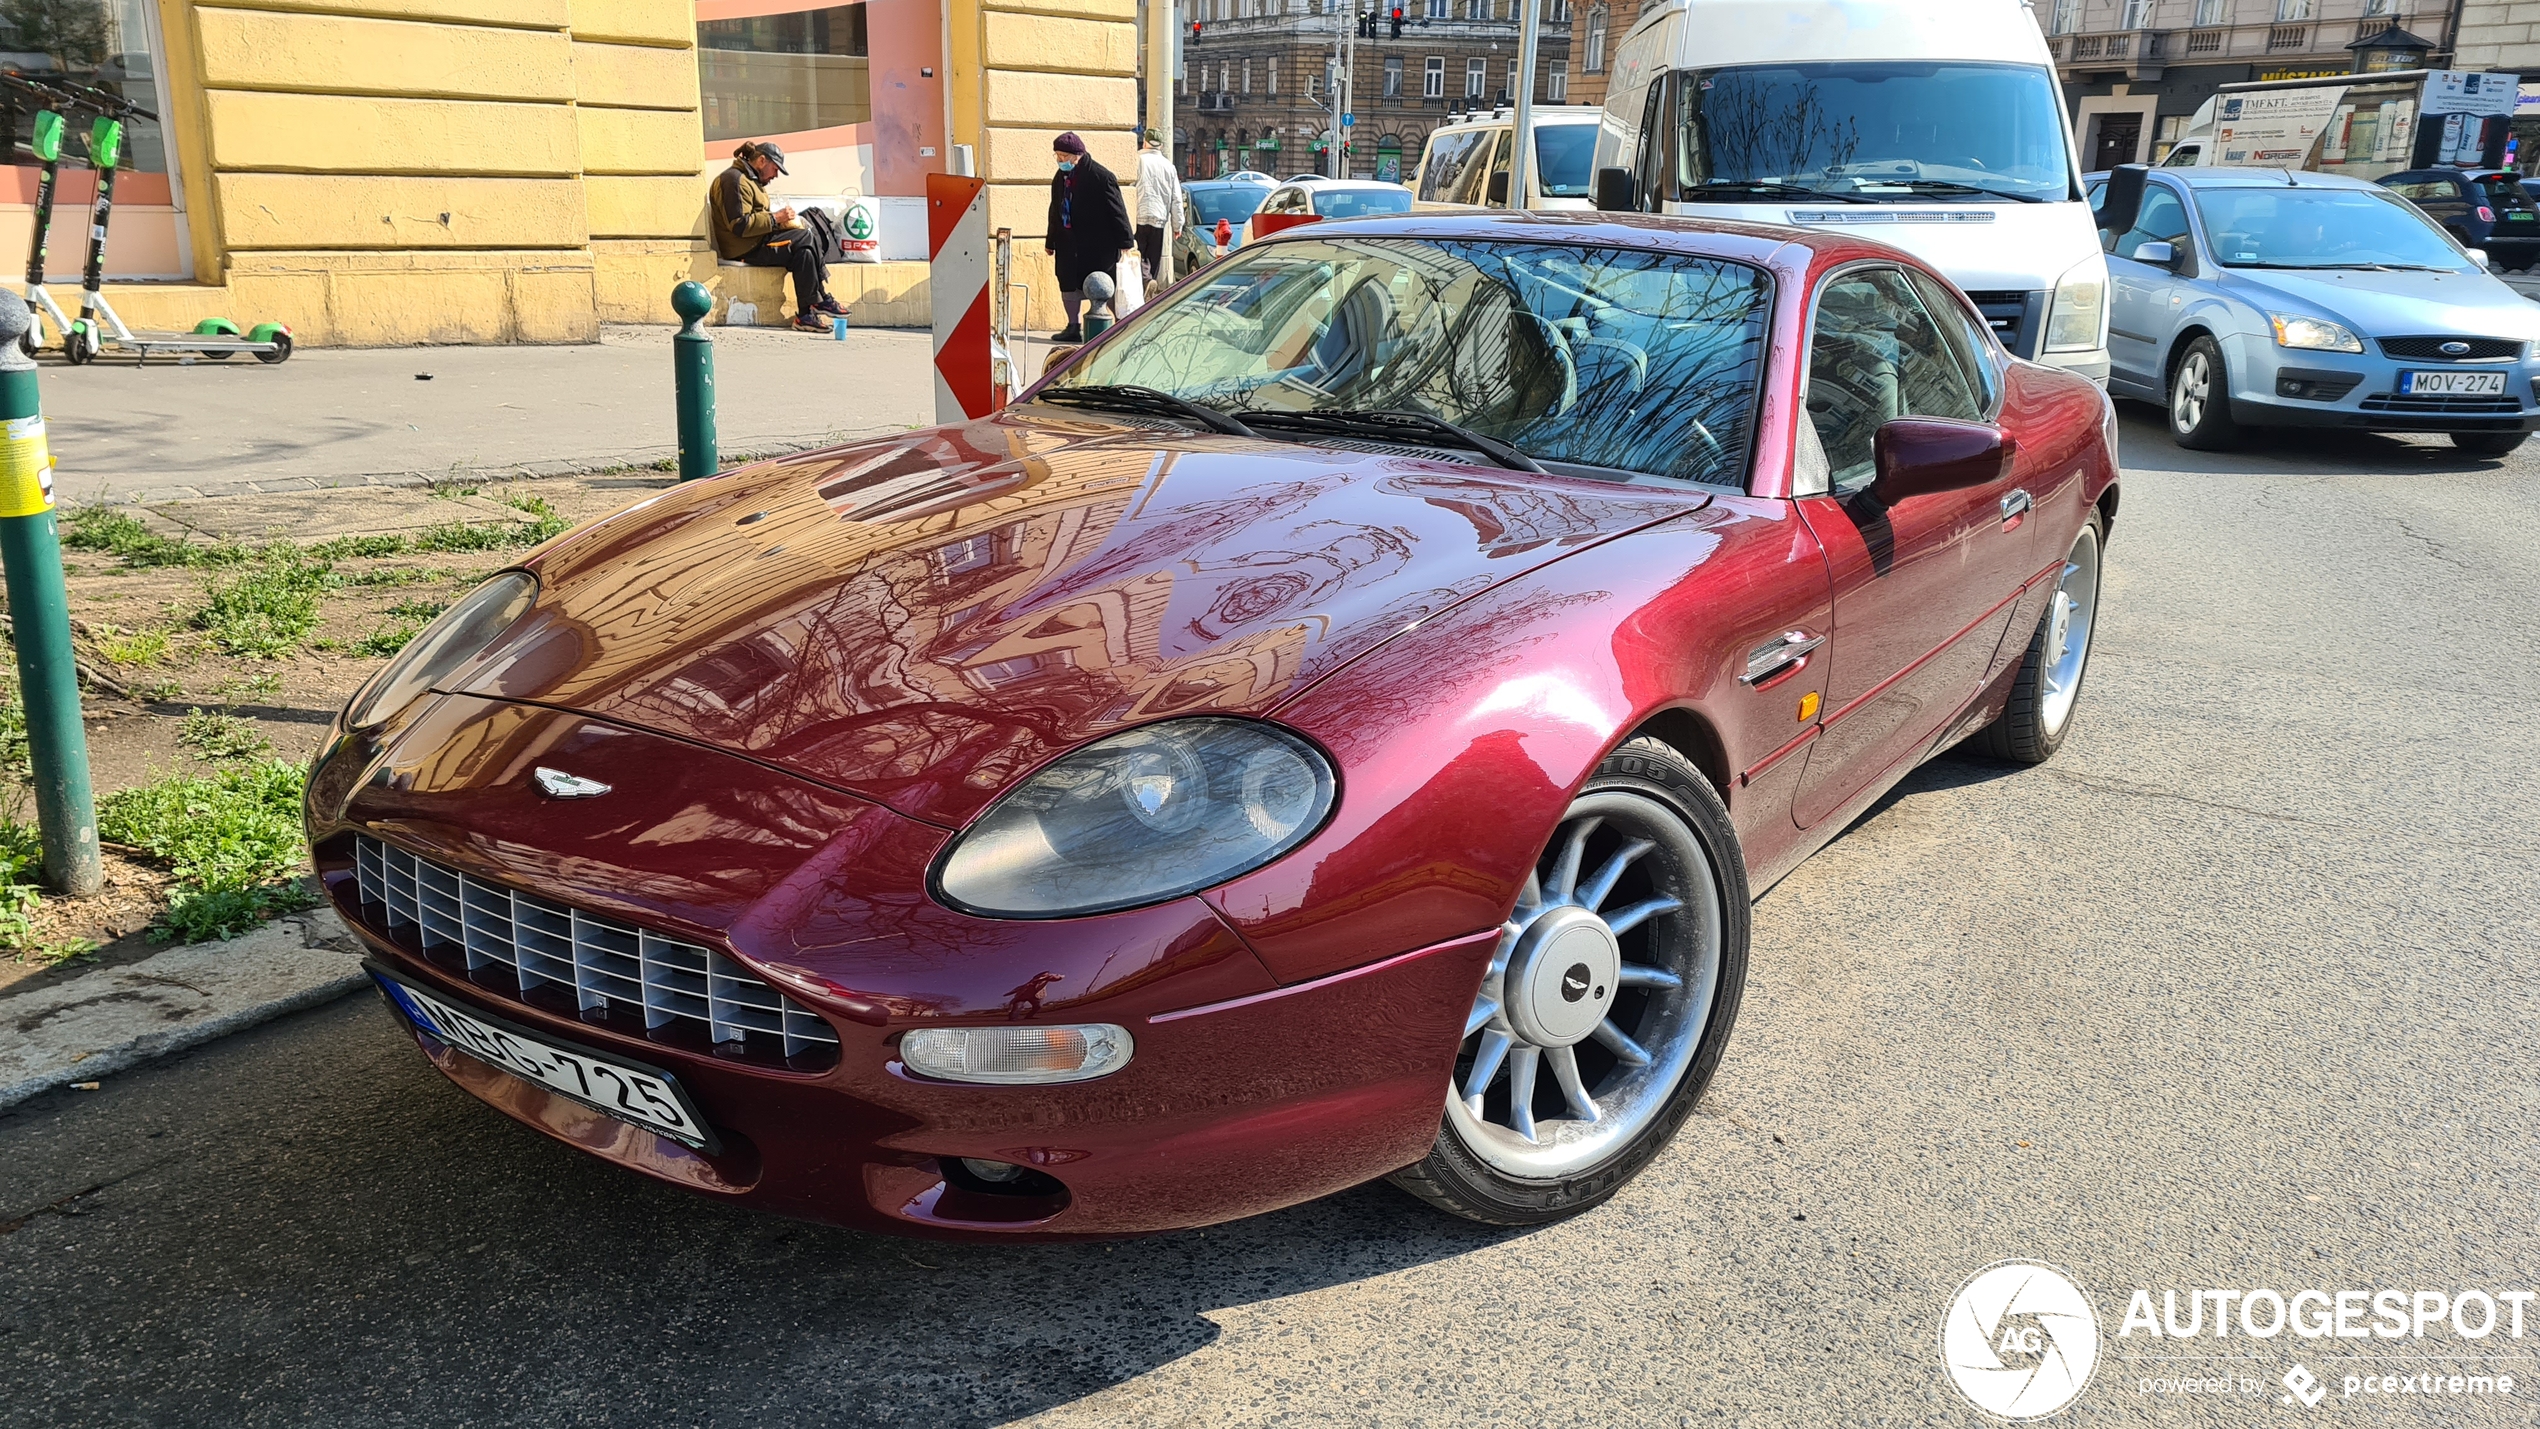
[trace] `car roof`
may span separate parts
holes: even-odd
[[[1184,189],[1247,187],[1258,188],[1270,188],[1278,186],[1270,181],[1227,177],[1206,179],[1195,179],[1184,182]]]
[[[1585,106],[1536,106],[1529,120],[1534,124],[1588,124],[1600,122],[1603,112],[1600,108]],[[1513,123],[1513,111],[1498,111],[1490,115],[1454,121],[1438,126],[1432,133],[1472,128],[1511,127]]]
[[[1480,242],[1533,242],[1574,245],[1587,244],[1721,258],[1769,267],[1802,260],[1802,254],[1837,259],[1880,257],[1928,269],[1925,261],[1852,231],[1789,228],[1764,224],[1639,213],[1584,211],[1441,209],[1364,218],[1328,219],[1277,233],[1262,241],[1318,241],[1357,236]]]
[[[2191,188],[2290,187],[2317,189],[2372,190],[2380,187],[2377,183],[2354,177],[2286,169],[2226,167],[2196,167],[2169,169],[2151,169],[2150,174],[2184,183]],[[2110,176],[2108,170],[2085,174],[2085,182],[2102,182]]]

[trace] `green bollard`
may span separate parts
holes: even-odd
[[[1082,318],[1080,328],[1083,338],[1089,341],[1108,329],[1112,321],[1107,309],[1094,307],[1089,305]]]
[[[74,899],[95,896],[103,887],[93,794],[56,523],[52,479],[35,362],[18,346],[33,317],[20,296],[0,289],[0,549],[27,722],[45,884]]]
[[[701,324],[712,309],[713,297],[702,284],[686,280],[675,287],[670,300],[684,324],[674,338],[674,351],[680,479],[684,481],[713,476],[720,469],[714,405],[712,340]]]

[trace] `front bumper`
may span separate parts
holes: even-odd
[[[659,1067],[680,1079],[718,1135],[711,1155],[594,1112],[415,1032],[423,1051],[452,1081],[523,1123],[624,1167],[704,1193],[796,1216],[886,1232],[968,1238],[1097,1238],[1210,1224],[1316,1198],[1417,1161],[1434,1139],[1464,1017],[1498,933],[1474,932],[1310,983],[1281,988],[1200,899],[1099,917],[1024,924],[965,918],[926,898],[923,873],[947,836],[942,830],[742,759],[575,715],[450,695],[382,739],[339,736],[312,772],[309,817],[318,870],[331,904],[386,967],[455,1001],[564,1044]],[[362,897],[352,858],[361,834],[443,867],[719,952],[822,1018],[840,1039],[836,1062],[811,1071],[646,1035],[643,1022],[532,999],[506,965],[391,920]],[[1128,1067],[1096,1081],[1060,1086],[980,1086],[920,1080],[897,1062],[896,1038],[911,1027],[1016,1022],[1112,1022],[1131,1029],[1137,1050]],[[529,757],[616,785],[602,800],[557,804],[523,780]],[[1008,1162],[1043,1174],[1028,1193],[1008,1193],[959,1173],[962,1157]]]
[[[2243,335],[2233,338],[2228,353],[2232,418],[2243,426],[2330,428],[2383,432],[2506,432],[2540,430],[2540,362],[2451,363],[2393,358],[2375,352],[2360,354],[2283,349],[2267,338]],[[2505,391],[2494,397],[2416,397],[2397,393],[2400,372],[2426,371],[2501,372]]]

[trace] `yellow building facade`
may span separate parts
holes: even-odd
[[[993,187],[992,221],[1017,233],[1018,280],[1032,282],[1036,322],[1056,305],[1041,250],[1052,137],[1076,129],[1115,172],[1133,174],[1137,92],[1134,0],[873,0],[862,6],[808,6],[804,0],[94,0],[103,26],[95,33],[0,36],[0,48],[37,61],[84,46],[86,68],[63,75],[119,91],[160,116],[135,124],[127,170],[119,175],[106,266],[111,300],[134,328],[185,328],[206,317],[287,324],[302,345],[592,341],[602,322],[669,322],[668,291],[688,277],[758,306],[762,324],[791,314],[780,271],[718,264],[706,237],[705,185],[729,160],[734,120],[708,122],[700,92],[700,22],[714,45],[755,18],[791,24],[797,15],[850,16],[860,51],[871,33],[869,117],[858,123],[759,135],[785,141],[797,175],[826,174],[885,203],[922,195],[924,172],[951,170],[962,144]],[[931,316],[923,262],[833,264],[833,287],[864,324],[922,326]],[[93,181],[66,165],[52,226],[48,287],[74,310]],[[20,158],[14,191],[0,188],[0,262],[15,271],[33,231],[33,175]]]

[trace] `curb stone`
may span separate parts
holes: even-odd
[[[95,1080],[354,991],[369,981],[358,962],[359,943],[330,910],[320,909],[292,916],[229,941],[171,948],[139,962],[104,968],[27,993],[0,996],[0,1110],[77,1081]]]

